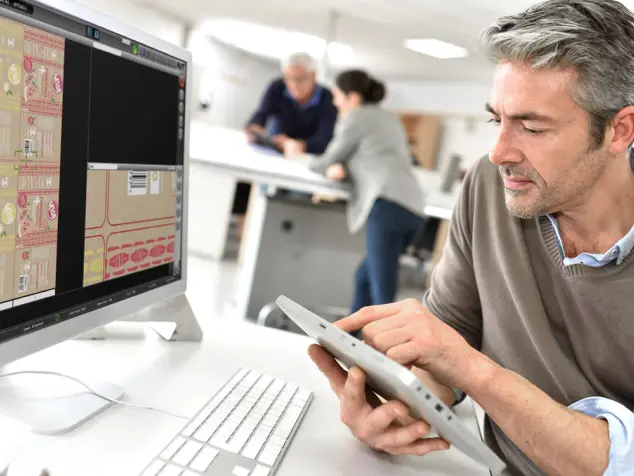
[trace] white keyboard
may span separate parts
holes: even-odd
[[[240,369],[145,469],[141,476],[198,476],[202,475],[225,476],[273,476],[277,469],[312,399],[312,393],[296,386],[250,369]]]

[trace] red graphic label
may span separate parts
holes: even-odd
[[[53,90],[56,94],[60,94],[62,92],[63,88],[63,82],[62,78],[60,74],[55,74],[52,81],[52,86]]]
[[[24,60],[24,70],[28,73],[30,73],[32,70],[33,66],[32,59],[29,57],[25,57]]]
[[[47,216],[49,220],[53,221],[57,219],[58,215],[58,203],[54,200],[53,200],[49,202],[47,209]]]
[[[27,196],[26,194],[22,192],[18,196],[18,205],[22,208],[26,206],[28,201]]]
[[[28,251],[24,251],[22,254],[22,260],[27,260],[29,257],[29,253]]]
[[[153,258],[159,257],[165,253],[166,247],[163,245],[157,245],[151,249],[150,254]]]
[[[132,254],[132,258],[131,258],[133,262],[137,263],[144,260],[148,255],[149,253],[147,249],[143,248],[142,249],[138,249]]]
[[[119,268],[123,266],[129,261],[130,257],[131,256],[127,253],[119,253],[110,259],[109,262],[110,267],[117,268]]]

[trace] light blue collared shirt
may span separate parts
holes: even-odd
[[[628,233],[606,252],[602,254],[582,253],[575,257],[566,257],[564,252],[563,243],[560,234],[556,218],[551,215],[548,215],[554,229],[558,242],[560,251],[563,258],[563,264],[566,266],[581,264],[591,267],[601,267],[616,260],[617,265],[620,265],[623,260],[627,257],[634,248],[634,225]]]
[[[609,425],[610,446],[609,466],[603,476],[629,476],[634,475],[634,412],[613,400],[601,397],[590,397],[573,404],[569,408],[595,418],[605,419]],[[565,256],[563,245],[556,219],[548,215],[556,234],[563,261],[564,266],[580,264],[592,267],[601,267],[616,261],[617,266],[634,250],[634,227],[612,247],[605,253],[601,254],[583,253],[571,258]]]

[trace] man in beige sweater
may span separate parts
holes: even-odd
[[[617,0],[551,0],[514,16],[501,18],[483,34],[483,47],[497,65],[487,110],[500,129],[490,154],[469,172],[455,210],[446,247],[422,303],[413,300],[365,309],[337,324],[348,333],[362,328],[365,340],[391,358],[414,369],[449,404],[456,404],[456,395],[467,394],[486,412],[485,441],[508,463],[508,475],[634,475],[634,201],[634,174],[629,156],[634,134],[634,15]],[[425,438],[429,430],[427,423],[411,421],[403,402],[366,400],[364,372],[354,368],[347,375],[323,349],[314,345],[309,352],[340,398],[342,420],[366,445],[393,454],[422,455],[449,447],[441,438]]]

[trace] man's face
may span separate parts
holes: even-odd
[[[290,94],[297,102],[303,102],[310,98],[313,93],[316,83],[316,76],[315,72],[311,72],[301,66],[288,66],[284,72],[284,80]]]
[[[490,152],[490,161],[498,166],[505,185],[507,207],[511,213],[524,219],[560,211],[579,202],[598,179],[602,172],[608,156],[606,147],[590,151],[590,115],[574,102],[571,95],[576,73],[569,70],[532,70],[525,66],[506,62],[499,65],[496,70],[490,100],[487,106],[493,120],[500,125],[496,140]]]

